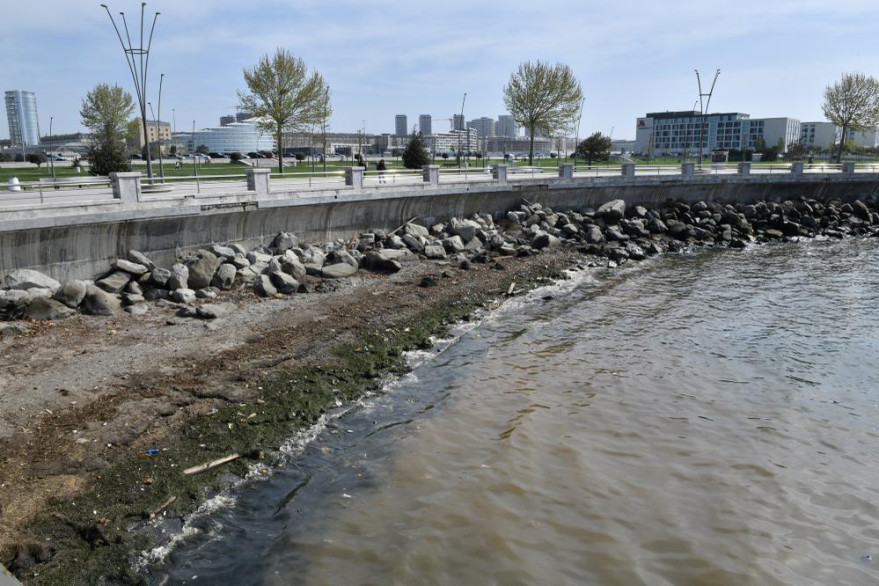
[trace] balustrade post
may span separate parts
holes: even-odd
[[[267,195],[269,191],[269,179],[271,171],[270,169],[253,168],[246,170],[247,180],[247,187],[248,191],[253,191],[257,193],[257,195]]]
[[[354,188],[355,189],[363,189],[364,174],[365,168],[358,166],[353,166],[351,167],[345,167],[345,184]]]
[[[439,183],[439,165],[425,165],[422,167],[423,175],[423,181],[433,186],[437,186]]]
[[[123,203],[135,203],[141,200],[141,172],[111,172],[109,176],[112,186],[114,199],[118,199]]]

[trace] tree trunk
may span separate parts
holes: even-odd
[[[847,125],[843,125],[840,140],[837,156],[837,164],[841,164],[841,160],[843,149],[845,144],[848,127]]]
[[[530,130],[530,137],[529,160],[529,166],[533,166],[534,148],[534,133],[535,131],[533,127]]]
[[[283,156],[282,151],[283,153],[282,142],[282,131],[279,127],[277,138],[278,152],[278,169],[280,174],[283,174]]]

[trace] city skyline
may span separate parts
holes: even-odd
[[[777,5],[745,0],[735,9],[704,10],[704,4],[685,0],[671,10],[660,4],[637,0],[622,5],[585,7],[580,2],[564,1],[559,9],[488,1],[476,6],[469,3],[423,18],[422,8],[396,1],[319,3],[308,1],[291,8],[289,3],[267,0],[256,10],[242,10],[240,4],[222,0],[201,6],[155,0],[146,5],[148,24],[159,10],[150,63],[148,100],[156,106],[159,74],[165,73],[161,119],[176,122],[176,130],[214,126],[218,117],[236,113],[237,91],[245,89],[242,71],[279,46],[287,48],[324,76],[331,87],[334,111],[330,129],[342,132],[364,128],[369,133],[394,133],[394,115],[407,111],[411,120],[428,111],[443,130],[442,118],[460,114],[462,96],[466,91],[465,121],[504,113],[502,88],[521,61],[539,59],[570,64],[587,95],[579,132],[580,138],[599,130],[616,138],[634,139],[636,118],[647,111],[688,110],[698,98],[694,67],[705,76],[722,69],[710,111],[739,111],[761,116],[789,116],[805,121],[824,121],[820,106],[824,87],[850,70],[879,76],[879,47],[873,40],[872,22],[879,16],[879,5],[863,0],[841,0],[831,6],[812,0]],[[99,3],[48,0],[40,4],[13,4],[3,9],[7,26],[0,48],[1,89],[34,91],[39,102],[40,126],[45,131],[52,116],[56,134],[80,131],[79,110],[82,97],[98,83],[117,83],[133,94],[130,76],[112,26]],[[115,1],[108,4],[114,14],[124,9],[131,25],[139,20],[139,3]],[[8,121],[0,118],[0,138],[9,137]]]

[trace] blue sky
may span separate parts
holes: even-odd
[[[262,55],[284,46],[323,74],[333,91],[333,131],[394,132],[394,114],[407,113],[410,127],[423,112],[434,116],[434,129],[447,129],[445,119],[460,111],[463,94],[467,91],[466,119],[503,114],[502,88],[521,61],[538,59],[571,65],[587,96],[579,136],[599,130],[616,138],[635,138],[635,118],[649,111],[690,109],[698,96],[694,68],[709,82],[716,68],[722,69],[711,105],[711,111],[742,111],[755,117],[790,116],[804,121],[823,120],[820,106],[824,87],[847,71],[861,71],[879,77],[879,3],[875,0],[742,0],[731,2],[633,0],[613,2],[558,0],[554,2],[379,0],[260,0],[256,2],[217,0],[153,0],[147,3],[147,15],[160,11],[150,64],[150,100],[155,108],[159,74],[165,73],[161,118],[170,120],[173,107],[178,131],[216,125],[220,116],[235,111],[238,90],[244,89],[242,68],[254,65]],[[42,133],[47,134],[51,115],[54,133],[80,131],[79,110],[83,95],[99,82],[118,83],[133,93],[133,86],[117,38],[99,1],[42,0],[38,2],[3,2],[0,41],[0,90],[22,89],[36,92]],[[140,1],[106,0],[113,14],[124,10],[131,24],[139,21]],[[9,138],[6,117],[0,115],[0,137]]]

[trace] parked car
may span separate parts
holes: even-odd
[[[211,152],[207,154],[210,158],[215,159],[226,158],[226,155],[219,153],[215,152]]]
[[[263,158],[265,157],[261,154],[257,152],[249,152],[246,154],[247,158],[256,159]]]

